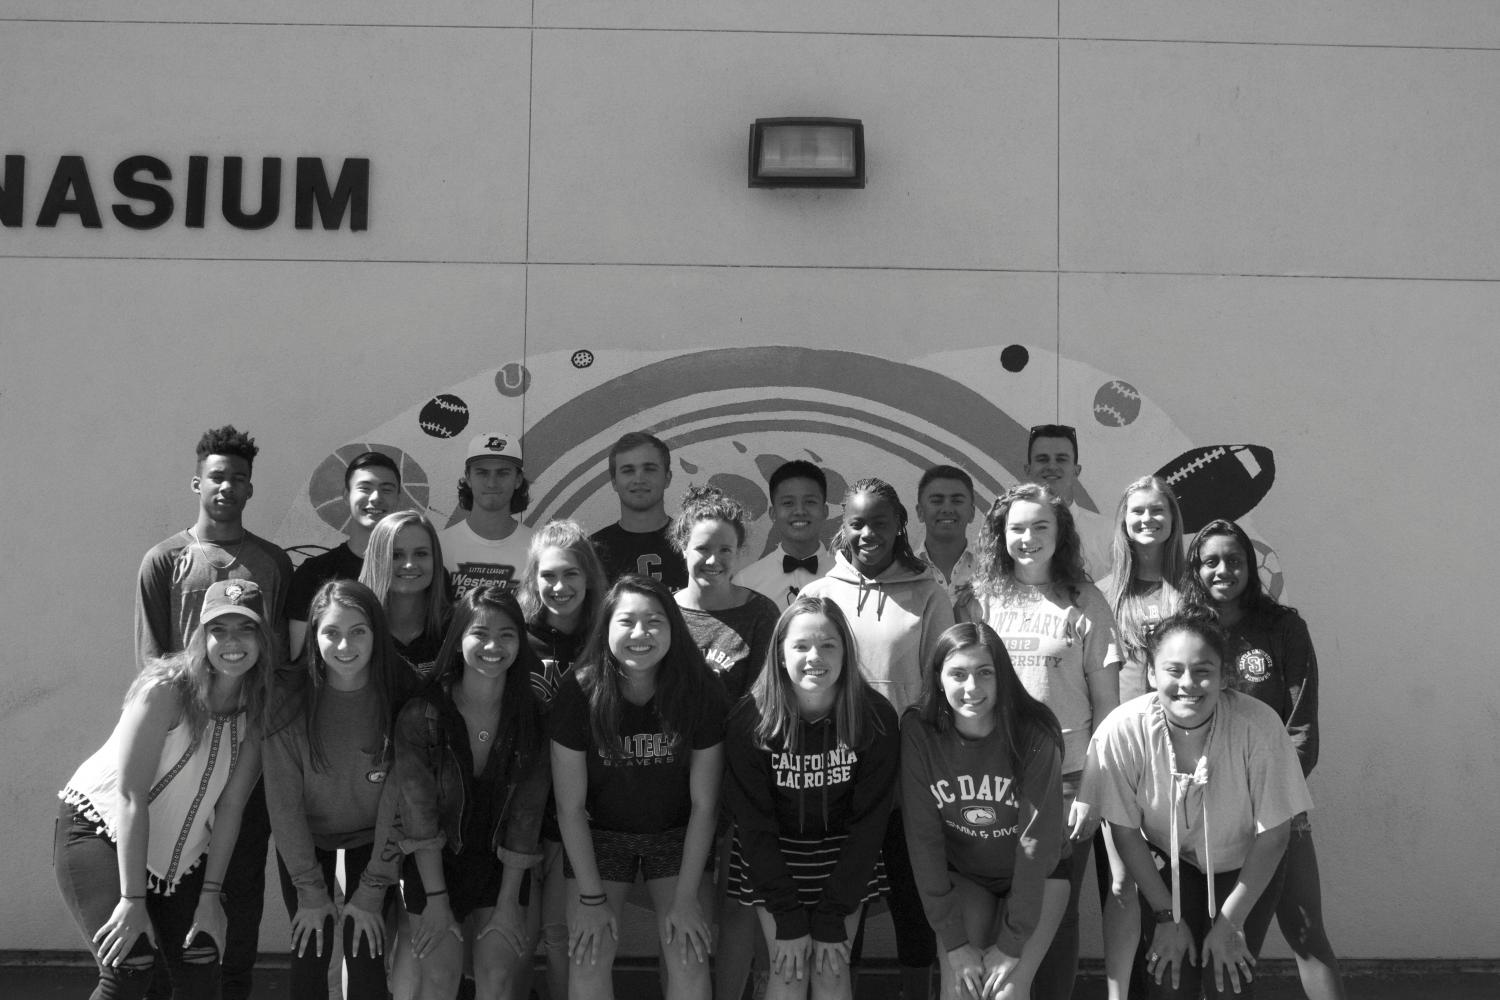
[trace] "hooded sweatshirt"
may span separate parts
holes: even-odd
[[[588,628],[581,628],[572,634],[566,633],[541,620],[526,623],[528,644],[536,654],[540,670],[534,667],[531,679],[533,691],[544,715],[549,711],[563,679],[572,673],[574,663],[587,637]]]
[[[899,714],[920,699],[925,667],[941,634],[955,623],[953,608],[943,584],[926,568],[915,572],[898,559],[874,578],[864,576],[841,551],[828,575],[804,586],[800,595],[828,597],[840,606],[853,630],[862,674],[873,688],[888,699]]]
[[[757,745],[754,732],[762,717],[753,699],[744,699],[730,717],[726,746],[725,799],[737,826],[737,837],[755,886],[765,896],[780,941],[810,934],[815,941],[845,941],[845,919],[863,900],[884,839],[898,773],[899,739],[897,716],[883,697],[870,696],[865,705],[861,748],[852,748],[837,740],[832,714],[816,722],[799,721],[797,753],[787,752],[784,740],[765,750]],[[797,883],[788,871],[781,849],[781,836],[807,840],[846,836],[835,868],[824,883],[823,896],[810,913],[799,902]]]

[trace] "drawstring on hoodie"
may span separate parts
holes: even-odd
[[[1211,720],[1203,753],[1191,774],[1179,772],[1171,740],[1170,723],[1159,703],[1155,707],[1162,715],[1164,740],[1172,788],[1170,808],[1170,864],[1172,875],[1172,909],[1174,922],[1182,922],[1180,860],[1179,809],[1183,815],[1183,825],[1187,823],[1187,795],[1194,786],[1202,789],[1199,800],[1203,823],[1203,855],[1207,885],[1207,903],[1210,920],[1217,916],[1217,906],[1208,812],[1206,801],[1208,777],[1208,757],[1217,723],[1217,710]]]
[[[855,571],[858,578],[858,595],[856,605],[856,615],[861,614],[868,594],[873,591],[878,594],[875,616],[878,622],[881,618],[888,595],[878,579],[867,578],[862,572]]]

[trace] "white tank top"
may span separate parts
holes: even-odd
[[[236,763],[248,729],[244,713],[211,717],[196,741],[184,721],[168,731],[149,795],[149,835],[147,849],[147,868],[152,890],[169,895],[185,875],[192,870],[207,851],[214,809]],[[102,833],[118,843],[120,750],[118,727],[104,746],[80,766],[59,796],[100,826]]]

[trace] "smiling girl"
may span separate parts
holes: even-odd
[[[987,623],[1005,643],[1015,669],[1027,691],[1054,712],[1063,734],[1062,784],[1067,835],[1074,844],[1086,845],[1097,829],[1097,822],[1076,798],[1091,732],[1118,704],[1118,668],[1121,661],[1113,619],[1106,601],[1084,571],[1081,545],[1068,504],[1047,487],[1025,483],[1011,489],[994,504],[982,527],[973,600],[963,609],[963,618]],[[1062,923],[1034,981],[1040,1000],[1066,1000],[1072,993],[1078,958],[1078,898],[1087,863],[1087,850],[1081,847],[1071,852],[1071,893]]]
[[[466,941],[472,950],[477,997],[493,1000],[518,996],[521,966],[530,959],[532,943],[523,917],[528,895],[528,870],[541,859],[537,841],[550,777],[542,727],[530,682],[535,656],[523,639],[523,616],[505,586],[479,586],[460,598],[438,657],[433,681],[401,711],[396,727],[396,761],[391,788],[399,797],[404,852],[402,890],[411,925],[410,947],[422,973],[418,998],[451,998],[458,988]]]
[[[263,595],[255,581],[235,579],[212,583],[205,592],[200,618],[182,653],[149,662],[129,688],[121,716],[107,743],[79,767],[64,789],[54,848],[54,865],[59,888],[99,967],[94,997],[143,997],[150,983],[156,947],[164,954],[175,995],[186,1000],[217,998],[226,924],[221,886],[238,833],[244,804],[260,775],[261,743],[259,734],[268,676],[275,666],[272,641],[265,625]]]
[[[386,615],[395,648],[417,674],[425,678],[432,676],[434,663],[445,634],[451,610],[446,573],[437,532],[429,520],[416,511],[393,512],[380,521],[371,532],[359,580],[375,594]]]
[[[572,520],[550,520],[534,533],[518,591],[518,600],[526,619],[527,640],[537,658],[533,665],[532,686],[543,718],[547,717],[561,682],[573,673],[574,663],[601,610],[608,586],[600,560],[583,527]],[[542,824],[541,841],[543,860],[533,873],[542,902],[528,910],[531,937],[541,936],[546,954],[548,995],[563,1000],[567,997],[568,970],[566,904],[566,882],[563,872],[563,846],[551,790]]]
[[[757,591],[732,582],[747,533],[748,514],[740,504],[714,487],[689,486],[679,512],[668,529],[672,545],[684,558],[689,582],[673,595],[696,647],[723,683],[731,706],[739,701],[763,669],[780,612],[779,606]],[[756,952],[756,925],[753,910],[741,905],[725,891],[731,839],[727,818],[721,821],[717,852],[718,889],[717,912],[719,929],[715,965],[715,994],[736,995],[742,991]]]
[[[1185,569],[1182,520],[1176,497],[1163,479],[1149,475],[1128,484],[1117,506],[1111,540],[1111,574],[1102,587],[1115,617],[1123,660],[1119,682],[1121,703],[1147,693],[1145,645],[1153,628],[1180,608]],[[1096,849],[1096,862],[1103,919],[1106,973],[1110,1000],[1126,1000],[1133,976],[1138,993],[1143,987],[1143,972],[1134,965],[1140,942],[1139,911],[1136,888],[1117,857],[1111,857],[1114,878],[1107,877]],[[1112,851],[1112,840],[1105,841]]]
[[[807,585],[802,594],[834,600],[848,620],[860,651],[859,667],[870,686],[889,700],[898,714],[918,700],[922,687],[922,665],[928,662],[942,632],[954,623],[954,608],[943,585],[915,554],[907,535],[908,514],[893,487],[882,479],[870,478],[856,482],[845,495],[841,528],[834,540],[835,565],[828,575]],[[891,888],[889,902],[897,930],[898,961],[901,967],[902,992],[910,1000],[926,1000],[937,950],[910,869],[898,805],[888,822],[883,851]]]
[[[1148,997],[1196,998],[1233,993],[1253,997],[1252,972],[1273,908],[1256,904],[1265,892],[1275,896],[1273,879],[1288,841],[1292,818],[1312,806],[1292,742],[1275,712],[1253,697],[1227,688],[1231,667],[1228,640],[1210,617],[1190,610],[1164,620],[1148,641],[1148,676],[1156,693],[1125,703],[1103,723],[1091,742],[1083,799],[1100,808],[1118,850],[1141,893],[1143,915],[1154,928],[1147,958]],[[1168,861],[1159,873],[1152,849]]]
[[[713,487],[692,486],[686,492],[679,515],[669,529],[673,547],[683,555],[687,566],[688,585],[674,594],[690,634],[711,669],[720,675],[732,705],[746,692],[763,666],[780,611],[777,605],[758,592],[731,582],[745,541],[747,513],[739,503]]]
[[[832,600],[800,595],[775,624],[770,660],[730,719],[727,747],[726,797],[737,827],[729,875],[730,895],[755,909],[770,952],[769,998],[849,998],[853,992],[849,966],[852,941],[864,904],[880,893],[879,855],[892,802],[898,755],[897,719],[888,702],[870,690],[858,671],[855,641],[844,616]]]
[[[1200,530],[1189,548],[1188,602],[1213,610],[1229,637],[1235,686],[1269,705],[1281,718],[1296,749],[1304,777],[1316,766],[1319,750],[1318,703],[1318,664],[1307,627],[1298,613],[1265,593],[1261,585],[1254,546],[1245,531],[1232,521],[1215,520]],[[1304,813],[1295,817],[1282,867],[1285,876],[1276,910],[1278,926],[1295,954],[1303,987],[1310,1000],[1336,1000],[1344,995],[1340,969],[1323,923],[1320,878],[1310,822]]]
[[[1032,979],[1059,923],[1069,892],[1068,865],[1059,865],[1064,815],[1060,781],[1062,735],[1054,715],[1022,686],[1001,639],[986,624],[961,623],[943,633],[928,669],[928,688],[920,709],[908,712],[902,721],[902,796],[911,859],[928,917],[947,958],[942,967],[942,997],[1029,999]]]
[[[391,759],[391,720],[417,681],[392,646],[378,600],[368,588],[351,580],[327,582],[314,596],[309,609],[307,666],[284,684],[265,752],[267,800],[276,843],[283,898],[291,921],[292,974],[290,995],[296,1000],[326,998],[334,928],[340,925],[350,996],[384,996],[384,914],[396,867],[373,855],[379,805]],[[337,851],[344,850],[348,882],[357,884],[339,915],[330,894]]]
[[[643,875],[656,912],[660,945],[665,961],[668,1000],[710,996],[707,869],[717,815],[726,704],[721,686],[705,666],[666,587],[654,579],[627,574],[612,587],[583,654],[577,676],[564,680],[550,717],[554,782],[559,824],[566,850],[571,998],[613,998],[611,973],[626,894],[638,873]]]

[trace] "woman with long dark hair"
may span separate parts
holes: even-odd
[[[1058,866],[1065,832],[1060,778],[1062,734],[1052,711],[1025,690],[998,635],[985,624],[965,622],[944,631],[928,665],[926,691],[920,708],[909,711],[902,720],[902,799],[911,860],[926,911],[943,952],[942,997],[1028,999],[1034,975],[1058,925],[1069,894],[1068,865]]]
[[[667,1000],[706,1000],[710,993],[708,869],[717,814],[726,701],[722,688],[694,645],[669,590],[655,579],[627,574],[612,586],[574,678],[565,678],[550,716],[555,795],[569,882],[569,996],[576,998],[613,998],[612,968],[626,893],[638,874],[643,875],[656,912],[660,945],[666,964]]]
[[[525,918],[530,870],[541,858],[538,841],[550,774],[542,726],[531,685],[534,655],[524,639],[524,619],[514,597],[502,586],[478,586],[458,601],[430,683],[401,710],[396,727],[396,764],[388,794],[399,794],[402,846],[408,853],[403,867],[402,892],[411,927],[410,945],[421,975],[419,998],[448,1000],[458,990],[466,942],[472,950],[477,996],[489,1000],[517,996],[522,965],[530,960],[532,944]]]
[[[1305,777],[1316,766],[1319,750],[1318,701],[1318,663],[1306,624],[1297,611],[1273,599],[1262,587],[1255,546],[1239,524],[1217,519],[1201,529],[1192,541],[1188,555],[1187,602],[1213,611],[1229,638],[1235,686],[1271,706],[1281,718],[1295,747]],[[1276,908],[1277,923],[1295,955],[1302,985],[1310,1000],[1340,1000],[1344,994],[1341,972],[1323,922],[1320,876],[1310,821],[1304,812],[1293,819],[1288,846],[1281,865],[1284,875]]]

